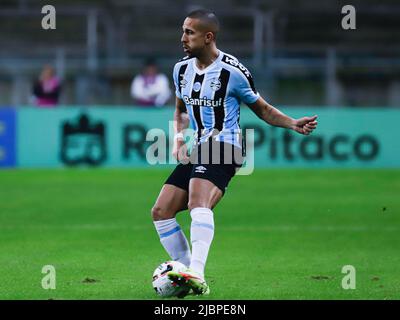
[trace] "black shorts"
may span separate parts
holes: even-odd
[[[243,161],[242,150],[227,143],[216,142],[211,143],[195,147],[190,157],[190,162],[186,164],[179,163],[164,184],[171,184],[187,191],[189,191],[189,182],[191,178],[200,178],[208,180],[220,189],[224,194],[231,179],[242,165]],[[220,153],[212,152],[219,149]]]

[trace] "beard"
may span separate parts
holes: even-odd
[[[184,51],[187,56],[187,57],[191,58],[195,58],[199,56],[199,50],[194,49],[194,50],[190,48],[191,49],[185,49]]]

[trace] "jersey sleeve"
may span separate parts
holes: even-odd
[[[260,96],[255,87],[253,79],[249,71],[244,68],[244,70],[238,70],[234,73],[235,85],[235,93],[243,103],[247,104],[251,104],[257,101]]]
[[[173,74],[173,80],[175,88],[175,95],[180,99],[182,99],[180,89],[178,75],[179,69],[177,65],[177,63],[174,67]]]

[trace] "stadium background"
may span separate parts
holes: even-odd
[[[166,256],[159,244],[149,216],[150,209],[172,165],[148,165],[144,156],[149,144],[144,138],[150,128],[168,129],[167,119],[172,119],[173,101],[161,109],[145,110],[134,105],[129,93],[130,83],[148,56],[157,58],[161,71],[170,76],[175,62],[182,57],[180,42],[182,20],[190,10],[201,7],[214,10],[220,18],[222,30],[218,40],[219,48],[236,56],[251,70],[258,90],[271,103],[292,116],[319,114],[319,127],[313,135],[305,138],[266,126],[243,106],[241,119],[245,127],[255,129],[255,172],[249,176],[237,177],[217,211],[217,234],[210,255],[208,269],[215,299],[312,299],[316,298],[399,299],[399,201],[395,191],[399,189],[399,154],[398,123],[400,119],[400,40],[399,4],[395,1],[325,1],[316,5],[314,1],[160,1],[156,0],[68,1],[5,0],[0,3],[0,225],[1,299],[89,299],[93,298],[154,299],[149,274]],[[41,110],[31,104],[31,86],[45,63],[53,63],[63,83],[60,106],[50,110]],[[45,290],[40,286],[42,265],[53,264],[57,270],[57,290]],[[57,30],[43,30],[41,8],[47,4],[55,5],[57,15]],[[349,263],[358,270],[356,290],[343,290],[341,268]],[[341,9],[346,3],[356,7],[356,30],[343,30]],[[85,148],[88,138],[96,145],[89,156]],[[188,214],[178,216],[188,232]],[[254,274],[250,280],[243,275],[242,267]],[[239,290],[241,280],[255,284]]]

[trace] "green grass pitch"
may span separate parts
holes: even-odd
[[[233,179],[225,196],[215,210],[215,234],[206,269],[206,274],[212,293],[207,299],[400,299],[400,170],[334,170],[324,169],[302,170],[287,169],[265,170],[258,169],[250,176],[238,176]],[[150,210],[166,177],[171,170],[133,169],[120,170],[109,169],[55,170],[0,170],[0,299],[158,299],[151,285],[151,274],[158,264],[169,258],[161,246],[150,217]],[[44,265],[53,265],[56,270],[56,290],[44,290],[41,285]],[[342,284],[344,265],[352,265],[356,270],[356,289],[343,290]],[[190,219],[187,211],[179,214],[178,219],[188,237]],[[188,297],[185,299],[205,299],[201,297]]]

